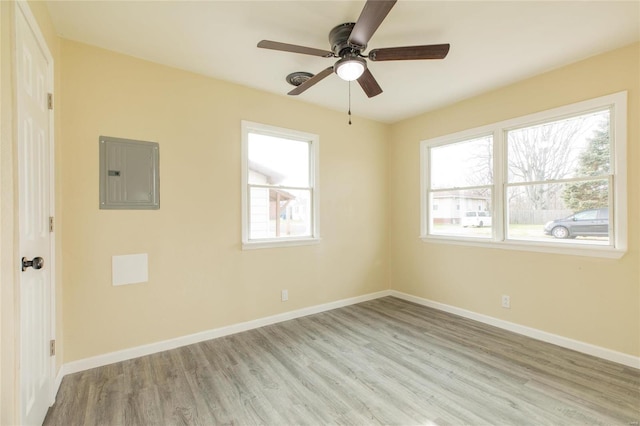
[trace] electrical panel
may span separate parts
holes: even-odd
[[[103,136],[99,136],[100,174],[100,209],[159,209],[159,143]]]

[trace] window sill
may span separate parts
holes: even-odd
[[[581,246],[573,245],[569,247],[564,245],[560,245],[551,243],[544,243],[517,241],[510,240],[501,242],[486,239],[466,238],[457,238],[433,236],[420,236],[421,240],[426,243],[446,244],[488,248],[556,254],[592,257],[601,258],[618,259],[622,258],[626,252],[626,250],[615,248],[608,246]]]
[[[291,247],[296,246],[312,245],[319,244],[321,240],[320,238],[314,238],[310,237],[308,238],[299,238],[277,239],[268,239],[252,241],[246,241],[242,243],[242,250],[249,250],[271,248]]]

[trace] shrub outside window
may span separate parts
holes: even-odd
[[[242,185],[243,189],[242,200],[243,221],[242,234],[243,248],[257,248],[287,245],[298,245],[316,242],[318,238],[317,208],[318,204],[317,175],[317,154],[319,139],[316,135],[254,123],[242,121]]]
[[[425,241],[438,241],[462,244],[477,244],[495,247],[620,258],[626,249],[626,93],[624,92],[422,142],[421,147],[422,205],[422,236]],[[445,207],[455,204],[464,206],[459,211]],[[435,212],[432,207],[436,202],[439,207]]]

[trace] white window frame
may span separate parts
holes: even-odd
[[[420,141],[421,231],[420,238],[425,242],[451,244],[550,253],[609,258],[621,258],[627,250],[627,91],[616,93],[512,119],[431,139]],[[612,181],[610,185],[611,209],[610,215],[613,219],[613,231],[612,244],[607,246],[570,244],[551,241],[547,242],[507,239],[505,219],[507,207],[505,203],[507,187],[506,135],[509,130],[540,124],[599,110],[610,107],[611,157]],[[493,224],[491,238],[483,239],[475,237],[440,235],[429,234],[430,215],[429,202],[430,174],[430,148],[472,139],[483,136],[493,133],[494,179],[492,190],[493,202]]]
[[[320,242],[319,213],[319,135],[242,120],[241,125],[242,142],[241,147],[241,168],[242,174],[241,178],[242,218],[242,249],[254,249],[295,246],[316,244]],[[311,235],[302,237],[286,237],[250,239],[249,228],[250,211],[248,172],[249,174],[248,159],[248,133],[254,133],[287,139],[303,141],[309,143],[309,185],[311,193]]]

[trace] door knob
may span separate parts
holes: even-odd
[[[40,257],[36,257],[31,260],[27,260],[24,256],[21,261],[22,263],[22,271],[25,271],[28,267],[32,267],[37,270],[41,269],[44,265],[44,259]]]

